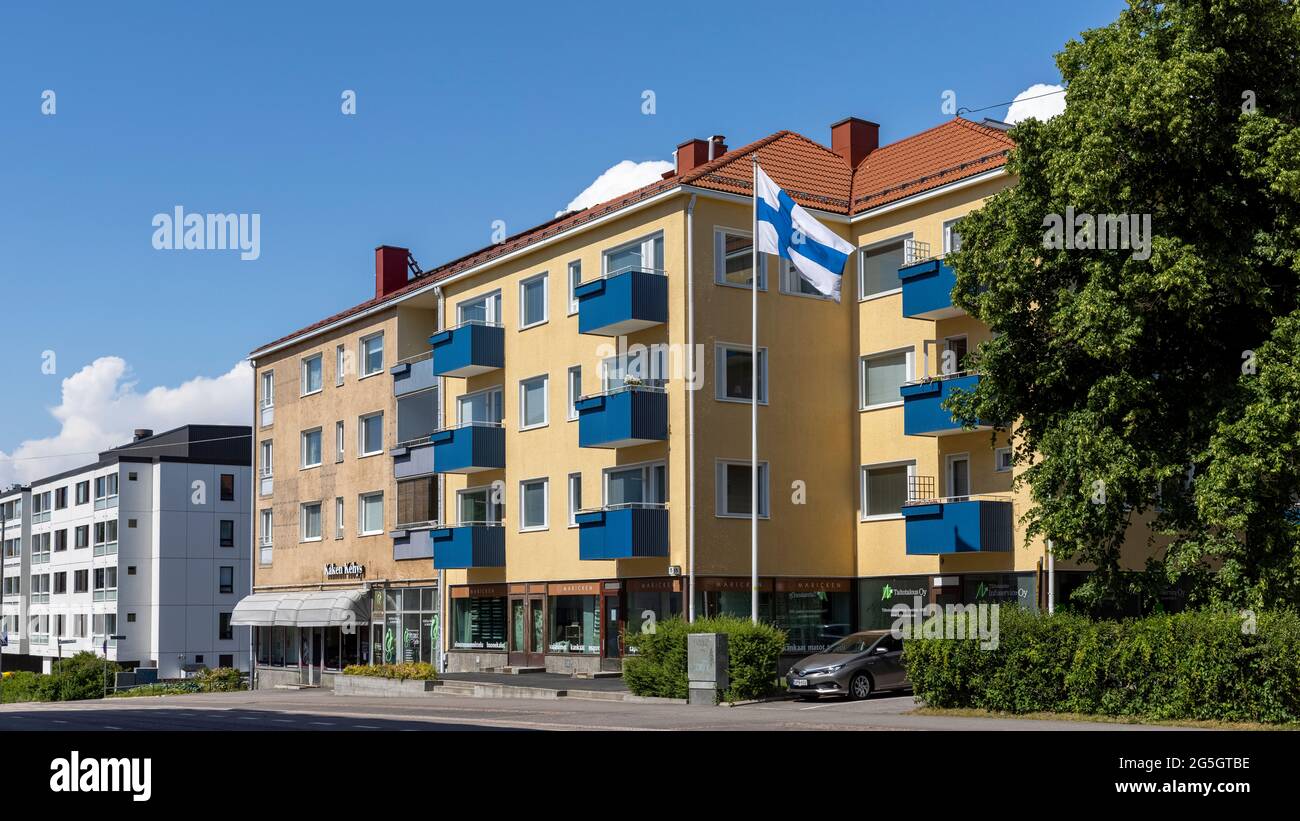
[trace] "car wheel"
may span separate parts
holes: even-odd
[[[871,693],[873,688],[871,678],[865,673],[858,673],[851,679],[849,689],[850,698],[857,700],[861,700],[867,698]]]

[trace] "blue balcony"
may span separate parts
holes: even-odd
[[[665,557],[669,556],[668,510],[661,506],[618,506],[599,510],[579,512],[575,517],[579,530],[579,554],[581,560],[601,560],[652,557]]]
[[[980,499],[967,498],[953,501],[937,500],[909,504],[902,508],[905,524],[906,554],[911,555],[941,555],[958,553],[1011,551],[1014,539],[1012,502],[1008,500]]]
[[[629,447],[667,439],[668,411],[667,396],[662,388],[626,386],[606,393],[581,398],[573,405],[579,414],[579,443],[580,447],[609,448]]]
[[[432,357],[427,354],[419,358],[407,360],[394,365],[390,370],[393,380],[394,396],[399,397],[434,387],[437,383],[437,375],[433,372]]]
[[[629,269],[581,284],[574,289],[574,295],[579,304],[579,333],[608,336],[620,336],[667,322],[668,288],[667,277],[661,272],[642,269]]]
[[[388,533],[393,542],[393,560],[434,559],[434,542],[431,534],[435,531],[428,528],[401,527],[401,529]]]
[[[955,286],[955,272],[940,259],[927,259],[900,267],[898,275],[902,283],[902,304],[904,317],[933,320],[945,319],[963,315],[964,311],[953,304],[952,291]]]
[[[498,523],[474,523],[434,529],[428,532],[433,545],[433,569],[498,568],[505,566],[505,548],[504,527]]]
[[[504,367],[504,329],[501,325],[474,321],[470,321],[434,334],[428,339],[433,351],[433,373],[438,376],[469,377]]]
[[[941,404],[956,390],[972,392],[979,380],[979,374],[965,374],[902,385],[900,390],[904,403],[904,434],[919,436],[939,436],[965,432],[969,430],[981,430],[990,427],[982,422],[972,429],[963,428]]]
[[[470,423],[436,431],[430,437],[434,452],[434,463],[436,472],[466,474],[505,468],[505,431],[500,423]]]
[[[434,449],[431,442],[423,441],[400,445],[388,451],[393,460],[394,478],[399,480],[432,474],[435,472]]]

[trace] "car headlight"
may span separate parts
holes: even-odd
[[[825,668],[823,672],[828,673],[834,673],[844,668],[844,664],[837,665]]]

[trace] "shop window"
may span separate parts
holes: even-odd
[[[550,627],[548,651],[552,653],[573,653],[594,654],[599,652],[600,620],[599,596],[554,596],[549,600]]]

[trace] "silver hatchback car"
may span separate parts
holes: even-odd
[[[806,698],[830,695],[846,695],[854,699],[863,699],[877,691],[909,688],[910,684],[902,662],[903,642],[885,629],[854,633],[840,640],[825,650],[802,659],[792,666],[786,677],[788,692]]]

